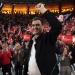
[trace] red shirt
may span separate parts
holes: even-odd
[[[6,51],[5,53],[4,51],[2,55],[2,50],[0,50],[0,54],[1,64],[4,65],[9,64],[10,63],[11,53],[9,48],[8,52]]]

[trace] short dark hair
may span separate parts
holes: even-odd
[[[44,20],[42,18],[38,17],[34,17],[32,20],[32,22],[36,20],[40,20],[43,26],[44,23]]]

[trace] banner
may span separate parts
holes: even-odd
[[[60,39],[61,41],[63,34],[59,34],[58,39]]]
[[[26,40],[30,40],[30,34],[25,34],[24,36],[23,34],[23,39]]]
[[[61,34],[58,36],[58,40],[59,38],[62,42],[63,43],[70,43],[71,44],[73,40],[73,36],[71,35],[65,35]]]
[[[72,41],[72,36],[70,35],[63,35],[61,41],[62,39],[62,43],[70,43],[71,45]]]

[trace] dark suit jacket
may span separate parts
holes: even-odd
[[[36,52],[36,56],[35,54],[36,58],[36,61],[41,74],[42,75],[58,75],[58,67],[56,66],[55,68],[55,65],[57,62],[55,54],[55,44],[58,36],[62,28],[61,24],[57,19],[50,11],[46,11],[42,16],[47,19],[47,20],[50,24],[51,26],[51,30],[47,33],[42,33],[36,40],[35,48]],[[31,38],[29,46],[29,50],[31,53],[31,49],[33,42]],[[28,60],[26,65],[25,72],[24,74],[27,75],[28,67],[28,62],[30,61]],[[30,55],[30,53],[28,58],[29,59]]]

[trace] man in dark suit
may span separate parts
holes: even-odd
[[[24,75],[58,75],[58,71],[57,62],[55,54],[55,45],[58,35],[59,35],[62,28],[61,24],[55,16],[48,10],[44,7],[44,4],[40,3],[36,5],[35,8],[37,10],[41,12],[42,13],[42,17],[43,17],[48,21],[51,26],[51,30],[49,32],[45,33],[43,33],[43,20],[41,18],[37,17],[33,18],[32,21],[32,32],[34,36],[33,35],[33,39],[32,37],[29,44],[29,55],[25,70],[23,71],[25,71]]]

